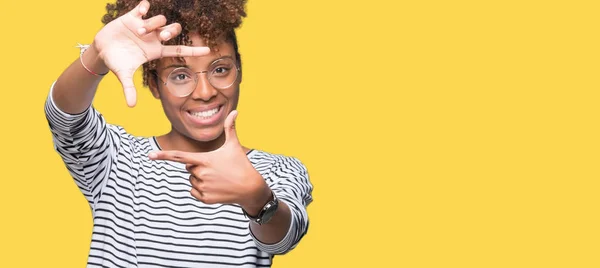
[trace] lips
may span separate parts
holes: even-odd
[[[204,127],[214,125],[219,122],[224,110],[224,105],[213,105],[208,107],[202,107],[191,109],[186,111],[186,117],[190,123],[194,126],[199,127]]]
[[[216,114],[220,110],[222,106],[220,106],[209,110],[201,111],[196,112],[188,111],[192,116],[197,117],[201,119],[208,119]]]

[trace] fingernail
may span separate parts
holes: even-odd
[[[139,28],[138,30],[138,34],[141,35],[145,33],[146,33],[146,29],[144,28]]]
[[[141,6],[139,10],[140,10],[141,13],[145,13],[146,11],[146,7],[145,6]]]
[[[149,158],[156,158],[157,154],[153,152],[149,154]]]
[[[164,32],[161,32],[161,36],[165,39],[169,39],[171,36],[170,32],[166,31],[162,31]]]

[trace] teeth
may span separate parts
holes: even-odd
[[[219,110],[219,107],[218,107],[211,110],[199,112],[190,112],[191,115],[197,117],[202,118],[204,119],[209,118],[216,114]]]

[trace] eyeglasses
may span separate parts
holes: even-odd
[[[196,88],[199,78],[198,74],[205,73],[207,74],[208,81],[215,89],[226,89],[232,86],[236,81],[238,77],[239,69],[234,60],[230,58],[221,58],[210,64],[208,70],[199,72],[195,72],[186,67],[179,67],[170,72],[165,82],[157,75],[158,78],[174,96],[181,97],[189,96]]]

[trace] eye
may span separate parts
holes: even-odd
[[[228,67],[222,66],[220,66],[216,68],[213,72],[213,73],[218,74],[224,74],[228,72],[229,72],[230,68]]]
[[[231,70],[231,66],[221,65],[216,67],[212,70],[212,76],[217,77],[224,77],[228,76]]]
[[[168,79],[170,83],[175,84],[184,84],[193,81],[193,77],[189,70],[176,70],[169,75]]]

